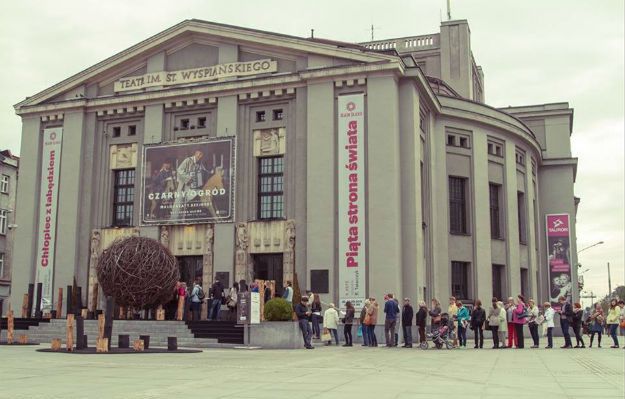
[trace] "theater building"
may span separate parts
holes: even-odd
[[[300,287],[320,293],[324,302],[356,301],[390,292],[415,300],[455,296],[466,301],[520,293],[544,301],[560,293],[576,296],[575,222],[576,202],[573,191],[577,161],[570,153],[573,111],[566,103],[529,105],[499,109],[486,105],[484,75],[471,50],[470,31],[466,20],[445,21],[435,34],[356,44],[313,38],[303,38],[197,20],[186,20],[15,105],[23,124],[12,296],[13,309],[19,308],[29,283],[42,283],[44,307],[53,308],[59,288],[71,285],[74,278],[83,289],[83,302],[97,307],[95,267],[99,254],[119,236],[138,235],[158,239],[178,258],[183,280],[202,275],[205,286],[218,274],[227,285],[239,280],[270,279],[280,284],[297,279]]]

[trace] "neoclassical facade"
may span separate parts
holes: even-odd
[[[319,292],[324,302],[360,301],[390,292],[416,300],[453,295],[468,301],[521,293],[544,301],[560,289],[575,296],[575,225],[576,201],[573,191],[577,163],[570,150],[573,111],[566,102],[495,109],[485,103],[484,77],[471,52],[469,24],[463,20],[442,22],[440,33],[357,44],[292,36],[188,19],[15,105],[23,123],[16,238],[12,295],[13,308],[19,307],[29,283],[44,283],[44,303],[53,308],[59,288],[71,285],[74,277],[83,288],[83,302],[95,308],[101,300],[94,269],[99,255],[115,238],[136,234],[160,240],[179,260],[183,280],[201,276],[208,285],[216,275],[229,284],[238,280],[269,279],[279,284],[297,279],[299,286]],[[547,242],[547,215],[568,215],[567,241]],[[569,275],[553,287],[550,263],[566,254],[558,272]]]

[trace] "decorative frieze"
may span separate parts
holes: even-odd
[[[137,106],[133,106],[114,108],[101,109],[96,112],[98,117],[113,116],[128,115],[132,115],[137,113],[144,112],[145,108],[141,105]]]
[[[110,146],[110,169],[114,170],[121,169],[135,168],[137,164],[137,143],[133,143],[131,144],[119,144]]]
[[[285,154],[286,150],[286,137],[285,139],[286,129],[283,127],[279,128],[261,129],[253,130],[254,140],[254,156],[259,157],[272,156]]]

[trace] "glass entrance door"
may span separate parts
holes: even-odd
[[[202,261],[203,257],[201,256],[182,256],[177,258],[179,266],[180,276],[180,280],[187,283],[187,287],[192,288],[194,281],[196,277],[202,277],[203,271]]]
[[[283,288],[283,254],[271,254],[253,255],[254,273],[254,279],[267,280],[275,280],[276,296],[282,296]]]

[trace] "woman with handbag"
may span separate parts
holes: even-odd
[[[506,342],[506,334],[508,333],[507,316],[507,312],[502,301],[497,301],[497,305],[499,312],[499,327],[498,331],[499,349],[507,349]]]
[[[619,325],[620,314],[621,308],[616,304],[618,303],[617,299],[611,299],[607,317],[606,322],[609,328],[609,333],[613,340],[614,344],[610,348],[619,348],[619,344],[618,339],[616,332]]]
[[[546,326],[547,332],[548,345],[544,349],[549,349],[553,348],[553,343],[552,332],[555,326],[554,319],[555,315],[555,311],[551,306],[550,302],[544,302],[544,321]]]
[[[535,304],[534,299],[529,299],[528,304],[528,326],[533,342],[532,348],[539,348],[538,320],[539,312],[538,308]]]
[[[510,348],[518,346],[516,338],[516,332],[515,325],[513,322],[513,313],[516,308],[516,302],[513,297],[509,297],[505,308],[506,310],[507,329],[508,335],[508,343],[507,347]]]
[[[585,348],[585,346],[581,332],[582,326],[582,322],[583,310],[580,303],[575,303],[573,311],[573,324],[572,322],[573,329],[576,339],[576,346],[573,348]]]
[[[355,313],[355,309],[351,302],[347,300],[346,305],[346,311],[344,319],[343,317],[345,343],[343,346],[349,347],[353,346],[352,329]]]
[[[590,322],[590,328],[589,326],[590,336],[590,343],[589,348],[592,348],[595,335],[596,334],[599,336],[597,337],[598,343],[598,348],[601,348],[601,341],[603,329],[603,326],[605,319],[604,313],[600,303],[599,302],[595,304],[594,309],[591,313],[589,318]]]
[[[370,298],[370,305],[367,311],[368,320],[366,320],[367,325],[367,329],[369,336],[369,347],[378,347],[377,338],[375,332],[375,327],[377,323],[377,319],[379,310],[379,306],[375,298]]]
[[[226,305],[230,312],[230,318],[234,320],[236,320],[236,312],[238,296],[239,288],[239,284],[236,282],[234,282],[228,293]]]
[[[513,311],[513,322],[515,330],[515,334],[517,342],[517,349],[524,349],[524,343],[523,326],[527,320],[527,311],[525,303],[525,299],[523,295],[520,294],[516,296],[518,298],[516,307]]]
[[[418,328],[420,344],[426,342],[426,335],[425,330],[427,319],[428,311],[426,303],[423,301],[419,301],[419,309],[416,315],[416,324]]]
[[[367,315],[367,311],[369,306],[370,306],[370,300],[366,299],[363,307],[360,314],[360,320],[359,318],[360,324],[360,328],[363,339],[363,343],[362,346],[369,346],[369,339],[367,327],[367,323],[369,319]]]
[[[485,311],[482,307],[481,300],[477,299],[474,304],[474,308],[471,315],[471,327],[474,331],[474,338],[475,342],[474,349],[483,349],[483,332],[484,324],[486,317]]]
[[[316,294],[312,294],[313,298],[313,303],[312,301],[311,308],[312,316],[311,316],[313,336],[314,339],[320,339],[320,335],[321,333],[320,328],[320,324],[323,320],[322,311],[322,307],[319,295],[315,293]]]
[[[459,347],[463,347],[466,348],[466,332],[468,325],[468,321],[470,317],[469,311],[463,304],[459,299],[456,304],[458,310],[457,314],[458,336],[459,341],[458,343]]]
[[[429,314],[431,318],[431,327],[430,331],[432,332],[437,330],[440,326],[441,318],[441,314],[442,312],[440,303],[436,298],[432,298],[431,302],[432,306],[430,312],[429,310]]]
[[[499,317],[501,312],[497,304],[497,298],[493,297],[492,300],[492,305],[489,311],[488,317],[487,321],[488,321],[490,331],[491,331],[493,342],[493,349],[499,349],[499,333],[498,335],[499,327]]]
[[[324,335],[321,340],[327,341],[327,345],[331,345],[331,339],[333,335],[337,346],[339,345],[338,328],[339,318],[338,313],[333,303],[330,303],[328,309],[324,313],[323,319]]]

